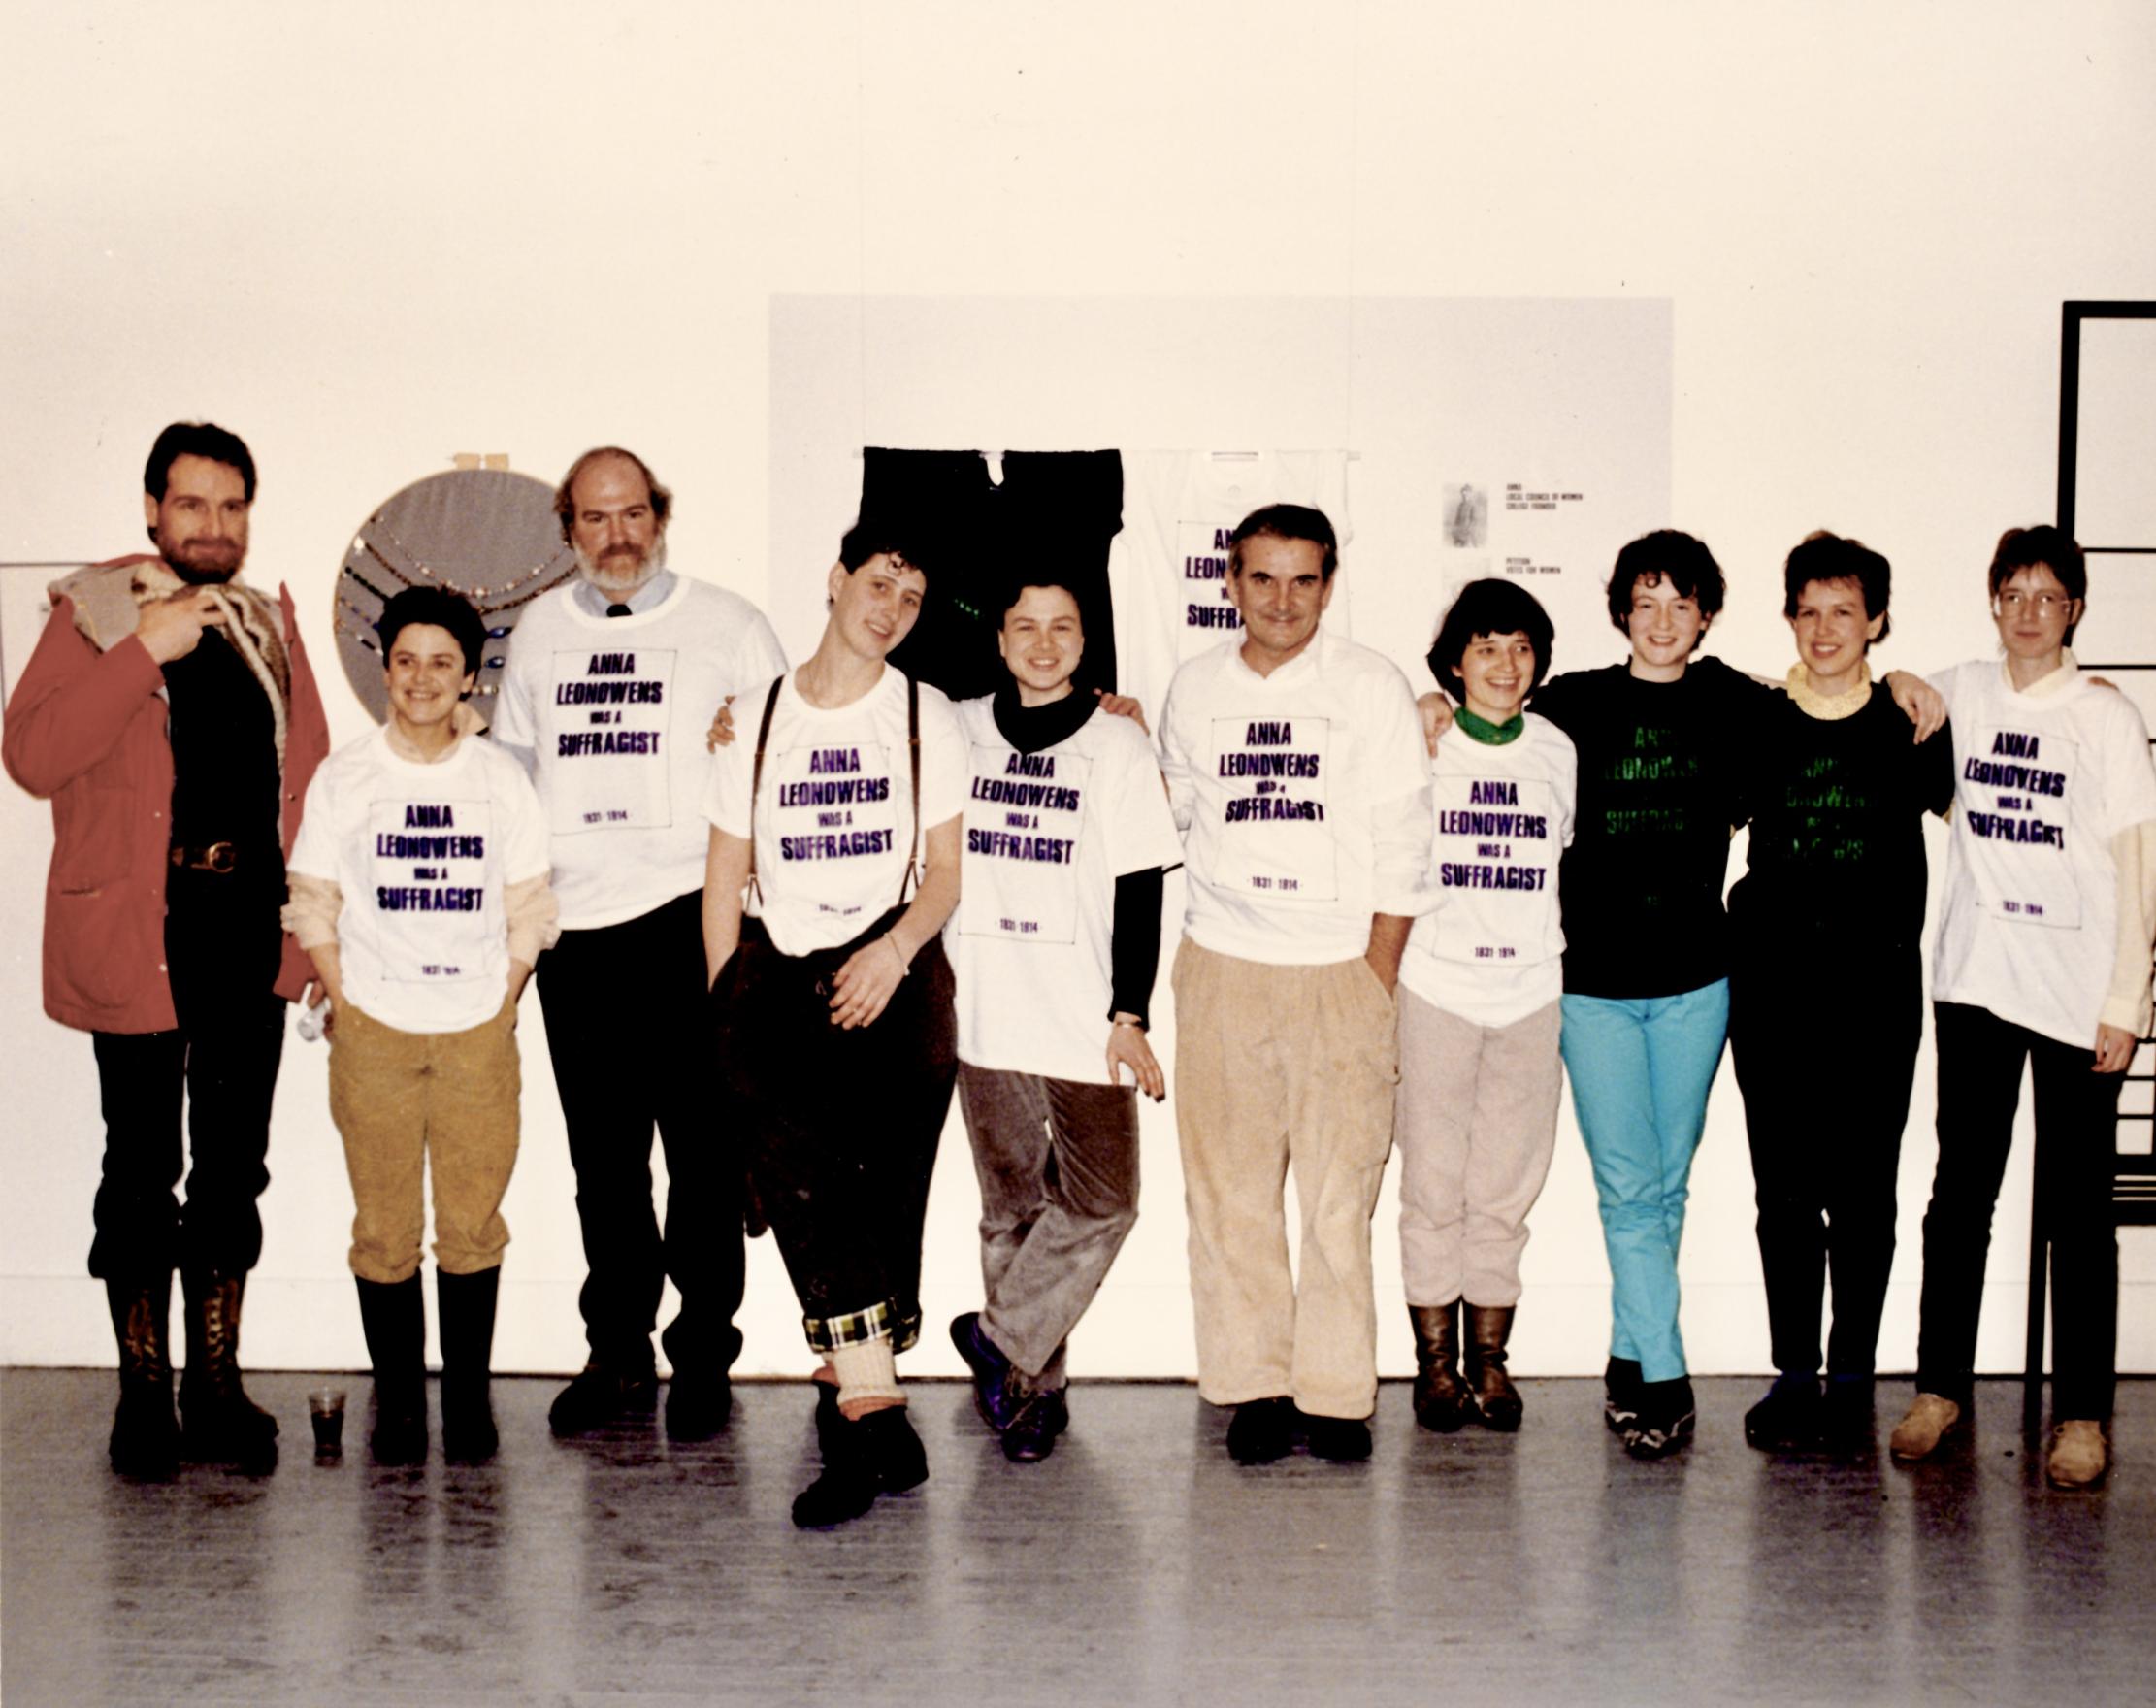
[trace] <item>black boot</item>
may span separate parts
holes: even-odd
[[[425,1389],[423,1286],[416,1272],[402,1282],[387,1285],[356,1278],[363,1327],[373,1371],[376,1416],[369,1446],[376,1464],[403,1465],[424,1462],[428,1445]]]
[[[1612,1355],[1607,1362],[1605,1373],[1605,1423],[1610,1431],[1622,1435],[1636,1424],[1638,1416],[1639,1395],[1643,1383],[1642,1368],[1638,1361]]]
[[[866,1514],[880,1494],[904,1492],[927,1480],[926,1457],[902,1405],[871,1411],[858,1419],[840,1418],[825,1446],[823,1471],[794,1501],[792,1511],[793,1524],[801,1528],[828,1528]]]
[[[181,1274],[186,1322],[187,1359],[179,1396],[185,1452],[196,1461],[236,1465],[243,1470],[259,1473],[274,1469],[278,1457],[276,1418],[252,1402],[243,1387],[238,1349],[245,1276],[203,1271]]]
[[[437,1293],[442,1359],[441,1396],[444,1459],[455,1463],[480,1463],[492,1458],[500,1445],[490,1398],[490,1354],[496,1316],[500,1270],[498,1266],[461,1275],[437,1269]]]
[[[136,1284],[108,1279],[107,1291],[119,1357],[119,1397],[108,1450],[114,1471],[133,1478],[161,1481],[172,1477],[179,1462],[180,1440],[173,1400],[173,1375],[169,1354],[169,1310],[172,1277],[169,1271]]]
[[[1507,1346],[1516,1307],[1482,1306],[1464,1303],[1466,1330],[1466,1381],[1473,1393],[1475,1405],[1486,1425],[1493,1430],[1510,1431],[1519,1429],[1524,1406],[1506,1369]]]
[[[1460,1302],[1456,1300],[1437,1307],[1408,1306],[1417,1348],[1418,1370],[1413,1389],[1413,1410],[1418,1423],[1425,1429],[1444,1433],[1455,1432],[1472,1410],[1473,1398],[1458,1374]]]

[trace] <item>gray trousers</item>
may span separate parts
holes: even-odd
[[[1091,1302],[1136,1219],[1139,1173],[1137,1088],[1074,1082],[960,1063],[958,1090],[982,1193],[981,1250],[986,1301],[981,1329],[1035,1391],[1059,1390],[1065,1382],[1065,1340]]]

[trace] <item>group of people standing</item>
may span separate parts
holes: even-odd
[[[2004,657],[1873,686],[1867,651],[1888,632],[1889,566],[1858,542],[1814,534],[1789,554],[1783,591],[1800,659],[1779,688],[1695,655],[1725,590],[1704,543],[1660,530],[1618,553],[1607,605],[1629,660],[1550,679],[1553,628],[1529,592],[1499,577],[1461,590],[1427,655],[1444,694],[1418,702],[1395,666],[1323,627],[1339,548],[1322,511],[1268,505],[1234,530],[1226,585],[1240,627],[1175,674],[1155,743],[1088,679],[1078,594],[1015,557],[994,622],[1007,683],[960,705],[886,663],[917,620],[936,565],[898,523],[865,514],[828,573],[825,632],[797,669],[748,602],[666,568],[670,495],[633,452],[604,446],[577,460],[556,501],[579,572],[517,626],[491,736],[468,702],[488,636],[470,605],[439,586],[398,592],[379,618],[388,722],[334,755],[290,611],[239,582],[255,475],[245,445],[219,428],[177,423],[146,469],[145,515],[157,550],[70,576],[8,715],[7,769],[55,807],[46,951],[48,1012],[95,1035],[108,1134],[90,1268],[107,1282],[121,1363],[114,1467],[163,1476],[181,1457],[274,1463],[276,1422],[245,1398],[236,1355],[241,1291],[253,1262],[282,1008],[312,978],[330,1003],[331,1096],[357,1203],[351,1257],[376,1389],[376,1458],[425,1456],[422,1170],[433,1171],[444,1452],[483,1460],[498,1444],[487,1390],[506,1190],[517,1146],[516,1001],[536,970],[585,1236],[587,1363],[550,1408],[557,1434],[582,1434],[655,1404],[661,1284],[675,1280],[665,1427],[694,1440],[727,1422],[746,1222],[771,1228],[804,1314],[824,1467],[793,1508],[798,1525],[838,1525],[929,1474],[894,1361],[917,1340],[928,1182],[955,1089],[980,1178],[984,1304],[950,1325],[984,1421],[1018,1463],[1047,1458],[1068,1421],[1066,1344],[1137,1216],[1139,1098],[1168,1089],[1148,1038],[1166,870],[1187,869],[1174,1069],[1201,1396],[1232,1410],[1225,1444],[1237,1462],[1367,1457],[1377,1389],[1370,1222],[1395,1141],[1420,1424],[1517,1429],[1524,1408],[1506,1369],[1529,1215],[1551,1165],[1563,1076],[1592,1163],[1614,1285],[1606,1417],[1638,1458],[1677,1451],[1694,1429],[1676,1277],[1689,1169],[1725,1037],[1747,1104],[1777,1379],[1744,1428],[1765,1449],[1862,1445],[1895,1229],[1894,1181],[1922,1022],[1923,814],[1952,810],[1934,973],[1941,1158],[1926,1228],[1918,1398],[1890,1440],[1898,1458],[1929,1454],[1968,1408],[1983,1262],[2025,1058],[2034,1060],[2042,1195],[2056,1238],[2054,1483],[2081,1487],[2105,1473],[2117,1287],[2108,1194],[2118,1084],[2147,1014],[2156,905],[2156,779],[2138,714],[2072,661],[2086,564],[2056,529],[2010,530],[1988,575]],[[190,1352],[176,1420],[166,1325],[174,1268],[183,1277]],[[1730,836],[1749,825],[1748,870],[1722,905]],[[663,1231],[651,1201],[654,1131],[671,1180]],[[1290,1266],[1283,1190],[1291,1171],[1302,1227]],[[180,1204],[182,1092],[194,1162]]]

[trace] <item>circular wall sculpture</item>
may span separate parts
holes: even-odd
[[[427,476],[402,489],[376,509],[353,536],[336,582],[334,623],[339,651],[350,687],[377,723],[387,717],[383,659],[375,626],[387,600],[408,586],[435,585],[466,596],[482,617],[489,637],[472,704],[490,723],[510,636],[523,609],[575,574],[573,553],[560,532],[550,485],[532,476],[497,470],[457,470]]]

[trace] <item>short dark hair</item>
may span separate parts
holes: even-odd
[[[1722,571],[1706,544],[1688,533],[1662,528],[1637,538],[1619,550],[1608,587],[1607,607],[1614,625],[1620,633],[1629,633],[1628,623],[1635,587],[1642,582],[1666,582],[1682,597],[1696,600],[1704,617],[1711,618],[1721,611],[1726,591]]]
[[[2086,600],[2087,573],[2085,552],[2073,538],[2054,525],[2041,524],[2035,526],[2010,528],[2001,536],[1988,571],[1988,593],[1994,600],[2017,571],[2041,566],[2049,568],[2070,597],[2077,601]],[[2079,621],[2078,615],[2066,629],[2063,641],[2070,645]]]
[[[1266,537],[1316,543],[1323,548],[1322,577],[1329,583],[1338,566],[1338,542],[1333,526],[1323,511],[1312,507],[1290,504],[1273,504],[1251,512],[1237,526],[1230,537],[1229,574],[1239,575],[1242,569],[1242,544],[1249,539]]]
[[[929,579],[931,571],[919,555],[913,533],[903,525],[885,518],[864,516],[841,539],[838,561],[850,575],[877,555],[887,555]]]
[[[992,608],[996,625],[998,629],[1025,591],[1037,588],[1063,592],[1079,607],[1083,622],[1083,602],[1067,577],[1052,570],[1044,570],[1035,574],[1017,573],[1004,577],[998,582]]]
[[[575,507],[572,492],[575,479],[593,463],[604,458],[617,458],[632,464],[643,477],[648,490],[654,525],[662,532],[669,523],[672,507],[672,494],[656,479],[648,466],[636,453],[618,445],[603,445],[588,450],[578,457],[562,479],[554,498],[554,508],[565,542],[572,540]]]
[[[1457,699],[1463,691],[1460,667],[1471,641],[1486,637],[1525,633],[1534,650],[1535,660],[1529,693],[1547,676],[1553,648],[1553,623],[1543,607],[1526,589],[1504,577],[1490,576],[1472,580],[1462,588],[1443,617],[1425,661],[1441,686]]]
[[[439,586],[418,585],[403,588],[389,599],[375,626],[380,640],[385,671],[391,649],[402,630],[414,625],[437,626],[449,632],[462,647],[468,674],[477,674],[482,663],[486,637],[485,624],[467,599]]]
[[[1887,558],[1857,541],[1821,530],[1810,534],[1788,554],[1784,567],[1784,617],[1794,620],[1803,589],[1813,582],[1855,582],[1862,596],[1867,616],[1882,619],[1878,640],[1885,640],[1892,630],[1888,612],[1891,591],[1891,569]]]
[[[167,493],[171,467],[180,457],[192,455],[234,468],[242,476],[245,501],[251,504],[255,496],[257,476],[254,463],[246,444],[236,435],[211,422],[173,422],[157,436],[146,463],[144,478],[145,493],[160,504]]]

